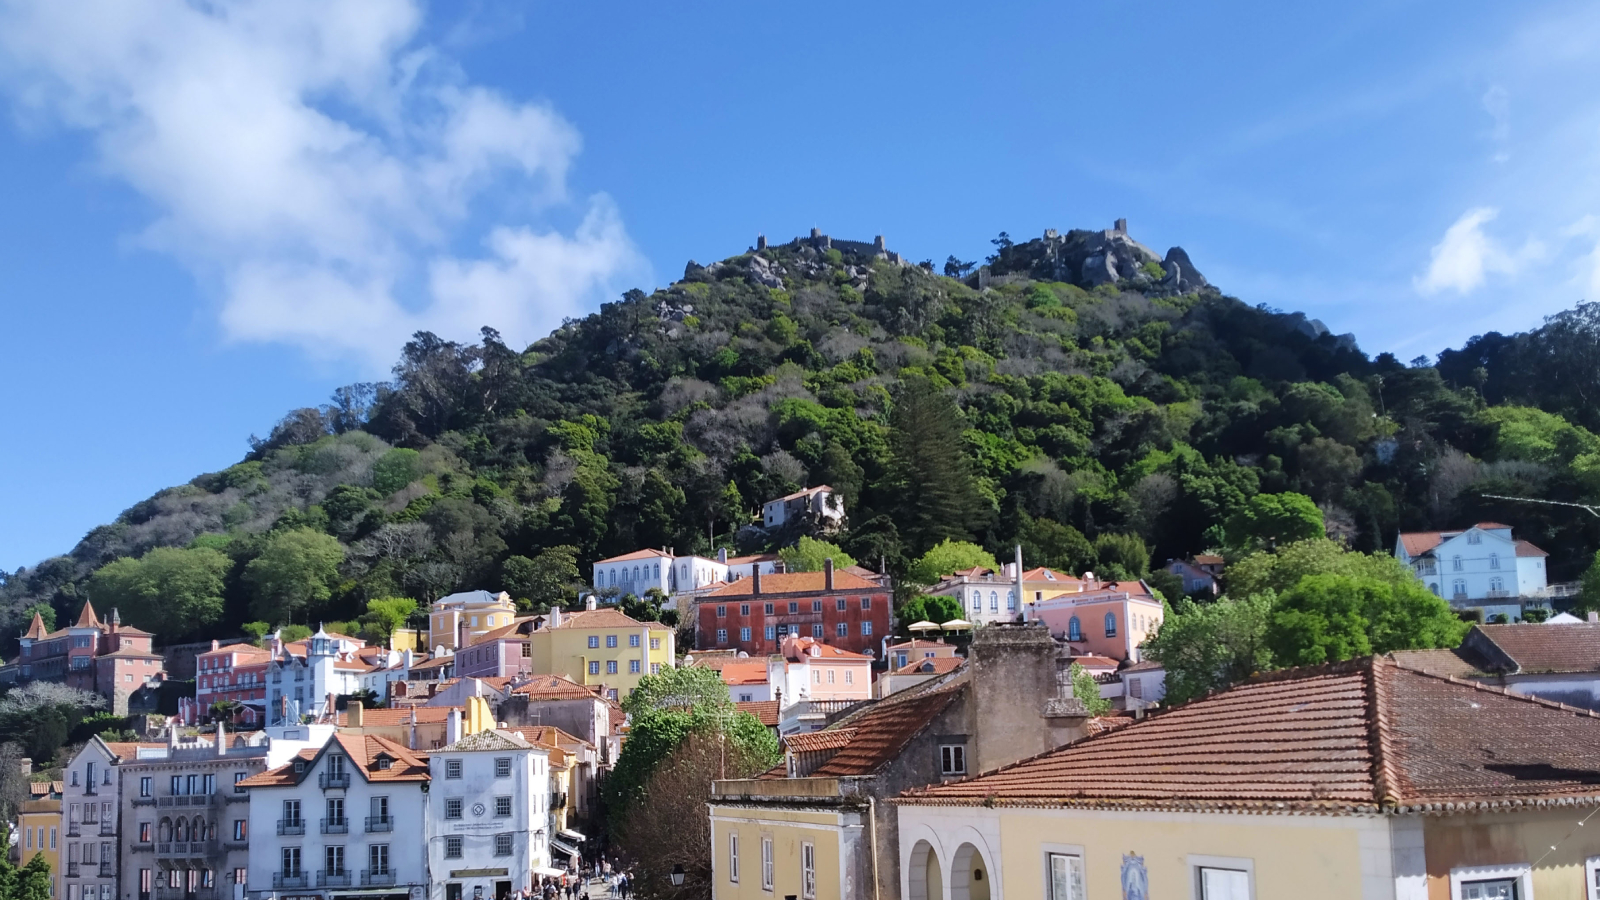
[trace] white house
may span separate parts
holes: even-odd
[[[120,765],[137,757],[141,751],[165,753],[165,744],[105,742],[98,735],[91,738],[67,764],[63,772],[62,814],[65,834],[60,858],[62,871],[58,873],[56,897],[68,900],[111,900],[118,895],[118,866],[122,778],[117,770]]]
[[[1414,572],[1432,592],[1451,601],[1453,606],[1483,606],[1486,614],[1505,613],[1511,618],[1519,617],[1525,601],[1544,596],[1547,591],[1546,552],[1527,541],[1514,539],[1511,526],[1485,521],[1459,531],[1401,533],[1397,539],[1395,555]]]
[[[550,866],[550,790],[549,751],[526,741],[515,730],[485,730],[457,740],[430,754],[431,781],[425,821],[426,852],[431,878],[429,900],[488,900],[510,896],[514,891],[532,888],[532,876],[562,874]]]
[[[321,717],[331,712],[327,705],[330,697],[358,692],[362,687],[361,677],[372,667],[356,658],[355,652],[361,645],[349,638],[329,634],[320,627],[309,640],[283,644],[276,634],[271,641],[272,660],[267,667],[267,720],[270,725],[298,724],[304,716]]]
[[[763,527],[770,529],[783,527],[790,520],[809,514],[817,516],[826,524],[842,524],[845,517],[843,500],[835,494],[831,486],[821,485],[787,495],[764,503],[762,515]]]
[[[641,596],[654,587],[669,596],[678,596],[712,585],[747,577],[758,570],[763,574],[774,574],[778,560],[777,556],[766,555],[729,558],[726,548],[719,549],[715,559],[694,555],[677,556],[668,548],[639,550],[595,562],[593,569],[593,587],[597,590],[615,588],[624,593]]]
[[[285,896],[329,898],[354,892],[406,894],[429,885],[423,831],[429,775],[427,758],[383,737],[339,733],[317,749],[304,749],[287,762],[238,782],[249,794],[247,894],[257,900]]]

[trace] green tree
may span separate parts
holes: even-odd
[[[418,605],[414,599],[402,597],[374,598],[367,603],[366,611],[361,617],[362,630],[379,643],[386,646],[394,631],[404,627],[412,615],[416,612]]]
[[[1573,607],[1574,612],[1580,614],[1600,610],[1600,551],[1596,551],[1589,567],[1585,571],[1582,576],[1579,596]]]
[[[583,581],[578,565],[578,548],[571,545],[557,545],[543,550],[532,559],[521,556],[510,556],[502,565],[502,584],[526,608],[543,609],[565,604],[576,598],[577,592]]]
[[[886,496],[892,497],[899,534],[914,551],[925,551],[943,540],[967,540],[987,523],[993,508],[981,492],[965,450],[964,419],[953,401],[926,378],[915,376],[904,379],[890,416],[890,465],[883,488]]]
[[[1187,599],[1167,605],[1159,630],[1144,643],[1145,653],[1165,667],[1166,703],[1177,704],[1227,687],[1272,666],[1272,654],[1265,639],[1274,599],[1270,593],[1237,600],[1224,598],[1212,603],[1199,604]]]
[[[39,853],[34,856],[15,875],[15,894],[8,895],[18,900],[50,900],[53,892],[50,867],[43,853]]]
[[[37,613],[40,617],[47,633],[56,630],[56,614],[54,608],[48,602],[40,601],[23,610],[20,617],[25,620],[31,621],[32,616]]]
[[[241,626],[241,630],[250,638],[253,643],[259,645],[263,642],[265,635],[272,631],[272,627],[270,623],[263,621],[244,622]]]
[[[267,621],[288,622],[328,600],[338,579],[338,568],[344,557],[344,548],[334,537],[307,529],[297,529],[273,535],[260,555],[245,567],[243,578],[252,590],[252,613]]]
[[[1108,581],[1141,579],[1148,573],[1150,557],[1146,544],[1136,535],[1106,533],[1098,536],[1094,543],[1098,564],[1097,577]]]
[[[621,703],[623,710],[631,716],[638,716],[652,710],[701,708],[710,710],[730,709],[732,702],[726,685],[717,671],[708,667],[667,667],[657,674],[645,675]]]
[[[1327,574],[1379,579],[1396,584],[1416,583],[1416,575],[1388,553],[1366,554],[1349,550],[1338,542],[1320,536],[1314,538],[1281,545],[1271,552],[1263,551],[1250,554],[1229,564],[1225,572],[1225,583],[1230,595],[1245,596],[1271,591],[1280,594],[1296,586],[1305,576]]]
[[[1335,575],[1309,575],[1278,598],[1267,633],[1267,641],[1279,665],[1312,665],[1396,650],[1457,646],[1468,626],[1456,617],[1447,603],[1417,582],[1397,584],[1376,578]]]
[[[1074,575],[1093,568],[1098,562],[1095,548],[1078,529],[1049,519],[1026,516],[1020,524],[1018,542],[1022,545],[1025,562],[1030,565],[1036,564]]]
[[[1099,686],[1094,677],[1079,664],[1073,663],[1070,668],[1070,676],[1074,697],[1082,702],[1091,716],[1102,716],[1112,708],[1111,701],[1101,697]]]
[[[913,583],[926,586],[935,584],[944,576],[957,571],[980,567],[998,571],[999,566],[994,557],[980,546],[969,542],[952,540],[947,538],[930,548],[910,566],[906,576]]]
[[[814,572],[823,570],[825,560],[831,558],[836,569],[852,566],[856,564],[856,560],[835,544],[803,535],[795,546],[781,549],[779,555],[785,566],[787,572]]]
[[[191,634],[210,626],[220,619],[224,608],[223,592],[225,579],[232,565],[229,557],[215,549],[156,547],[139,559],[122,557],[97,570],[90,580],[90,597],[103,609],[114,607],[132,624],[168,638]]]
[[[389,496],[422,477],[423,471],[420,452],[409,448],[395,448],[387,452],[373,464],[371,477],[374,490],[381,496]]]
[[[898,633],[903,637],[911,636],[909,626],[918,622],[926,621],[938,624],[963,618],[964,612],[960,599],[941,595],[923,595],[916,596],[901,604],[896,614],[898,622]]]
[[[1296,493],[1258,494],[1248,499],[1244,506],[1228,518],[1225,526],[1228,541],[1231,547],[1247,550],[1274,547],[1280,544],[1309,539],[1324,535],[1324,524],[1322,514],[1310,497]]]

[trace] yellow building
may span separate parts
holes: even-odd
[[[50,867],[53,891],[60,874],[61,821],[63,781],[29,783],[30,797],[20,804],[18,812],[16,843],[18,867],[26,865],[36,856],[43,855]]]
[[[609,699],[618,699],[627,695],[644,675],[656,673],[675,664],[674,630],[658,622],[639,622],[613,608],[597,608],[591,598],[587,610],[565,613],[558,609],[535,621],[536,628],[527,635],[531,674],[561,675],[584,686],[603,686]]]
[[[509,594],[502,592],[495,595],[481,589],[448,595],[436,601],[430,609],[429,622],[428,648],[430,652],[453,651],[473,643],[486,632],[511,624],[516,615],[515,604]]]
[[[1274,674],[976,778],[910,791],[899,799],[897,846],[902,900],[1080,900],[1105,897],[1234,900],[1382,898],[1386,900],[1586,900],[1600,881],[1600,830],[1579,824],[1600,809],[1600,780],[1593,760],[1600,749],[1600,716],[1372,658]]]

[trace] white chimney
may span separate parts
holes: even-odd
[[[447,719],[447,724],[446,745],[451,745],[457,742],[461,739],[462,726],[461,713],[459,708],[452,708],[449,713]]]
[[[585,608],[588,611],[593,611],[597,609],[597,596],[591,595],[586,599]]]

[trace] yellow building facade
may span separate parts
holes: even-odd
[[[25,866],[36,856],[43,855],[50,867],[52,888],[56,896],[60,896],[58,885],[61,869],[60,864],[62,793],[63,786],[61,782],[30,783],[30,798],[22,802],[18,807],[16,846],[18,853],[18,866]]]
[[[711,809],[711,838],[713,854],[713,897],[717,900],[768,900],[792,896],[801,900],[870,896],[872,831],[865,799],[858,805],[840,804],[838,779],[805,779],[794,782],[771,781],[772,789],[786,793],[813,789],[818,792],[816,809],[804,808],[804,798],[797,798],[794,807],[742,806],[734,802],[713,802]]]
[[[479,590],[448,595],[435,602],[429,610],[428,652],[454,651],[473,643],[484,634],[511,624],[516,616],[516,606],[510,595],[504,592],[493,594],[487,591]]]
[[[585,686],[603,686],[611,700],[626,697],[644,675],[657,673],[675,664],[674,630],[660,623],[637,621],[613,608],[594,608],[570,613],[554,611],[528,635],[530,670],[533,674],[560,675]]]

